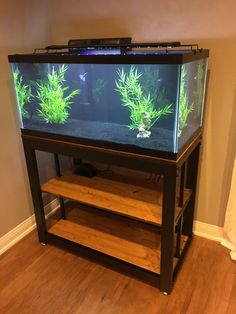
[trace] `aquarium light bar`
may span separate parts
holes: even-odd
[[[117,49],[115,48],[113,49],[81,49],[79,52],[80,55],[121,55],[121,49]]]
[[[128,49],[137,48],[168,48],[179,47],[184,46],[179,42],[165,42],[159,43],[161,42],[157,43],[140,43],[120,44],[102,44],[84,45],[80,45],[76,46],[76,45],[71,46],[67,45],[53,45],[45,47],[44,50],[52,50],[69,49],[71,49],[69,48],[81,50],[79,49],[96,49],[111,48],[109,49],[116,48],[124,48]],[[193,46],[198,46],[194,44],[192,45],[188,45],[188,47]]]
[[[140,43],[132,43],[130,37],[125,38],[87,39],[77,39],[69,40],[67,45],[51,45],[46,47],[42,49],[35,49],[34,53],[45,51],[49,53],[53,51],[53,53],[57,52],[60,53],[64,52],[67,53],[89,55],[111,55],[124,54],[147,53],[169,53],[173,50],[178,52],[179,50],[187,52],[193,52],[200,51],[198,44],[182,44],[178,41],[168,42],[162,42]],[[150,50],[150,52],[146,51]]]
[[[73,39],[68,41],[68,46],[72,48],[70,49],[82,47],[91,47],[98,46],[98,47],[106,45],[105,46],[113,45],[117,46],[131,44],[132,38],[130,37],[121,37],[119,38],[105,38],[87,39]]]

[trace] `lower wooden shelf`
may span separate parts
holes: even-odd
[[[94,209],[89,209],[83,206],[73,208],[68,212],[66,220],[60,220],[47,230],[50,233],[98,251],[114,257],[158,274],[160,274],[160,260],[161,238],[158,228],[154,226],[109,213],[104,212]],[[187,239],[183,237],[182,250]],[[178,259],[174,257],[174,268],[177,263]]]
[[[104,174],[91,178],[75,175],[68,171],[64,173],[62,177],[56,177],[41,185],[41,190],[54,195],[59,196],[85,204],[121,215],[149,223],[154,225],[161,226],[162,222],[162,201],[163,193],[162,182],[149,182],[136,172],[129,175],[130,170],[127,170],[127,173],[123,176],[116,173]],[[191,190],[185,188],[184,195],[184,205],[189,201],[191,194]],[[177,219],[181,213],[182,208],[176,206],[175,215]]]

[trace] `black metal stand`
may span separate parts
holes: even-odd
[[[168,295],[171,291],[174,280],[183,260],[190,243],[192,236],[193,220],[197,178],[199,154],[201,135],[196,136],[185,150],[174,160],[165,159],[151,156],[139,155],[102,148],[83,145],[76,143],[28,135],[24,133],[22,136],[31,190],[33,201],[38,233],[39,241],[43,243],[47,242],[66,247],[75,250],[81,254],[114,268],[136,276],[143,280],[148,281],[152,284],[159,286],[161,291]],[[81,159],[85,158],[110,164],[148,172],[161,175],[163,178],[163,202],[161,232],[161,250],[160,271],[159,275],[109,256],[105,254],[96,252],[79,244],[67,240],[51,234],[47,231],[44,212],[37,165],[35,154],[35,150],[39,150],[52,153],[54,154],[56,172],[57,176],[61,176],[58,154],[66,155]],[[191,189],[192,193],[188,202],[184,203],[184,193],[185,189]],[[188,239],[183,250],[181,252],[181,238],[184,234]],[[63,198],[59,198],[62,212],[62,217],[66,218]],[[181,207],[181,211],[178,217],[176,217],[176,206]],[[174,268],[174,257],[178,257],[178,262]]]
[[[56,173],[58,177],[61,177],[61,173],[60,166],[59,158],[58,154],[55,154],[54,152],[54,158]],[[61,210],[61,214],[63,219],[66,219],[65,208],[64,203],[64,199],[61,197],[59,197],[59,201]]]

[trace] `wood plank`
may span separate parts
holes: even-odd
[[[160,235],[157,228],[153,226],[134,221],[111,214],[103,212],[102,213],[98,210],[89,210],[83,207],[74,209],[67,215],[68,219],[66,220],[60,220],[49,229],[49,232],[69,240],[112,256],[135,265],[159,274],[160,268]]]
[[[140,180],[136,177],[132,178],[128,176],[124,178],[124,177],[113,173],[112,175],[106,177],[102,176],[97,176],[92,178],[88,178],[72,174],[71,172],[67,172],[61,177],[57,177],[50,180],[41,186],[42,191],[73,200],[95,207],[150,223],[156,225],[161,225],[162,217],[162,182],[147,182],[147,180]],[[184,197],[185,201],[189,198],[191,193],[190,190],[186,190]],[[181,208],[177,207],[176,210],[176,217],[180,214]]]
[[[53,226],[49,228],[49,232],[56,235],[109,255],[120,259],[140,267],[154,272],[159,274],[160,270],[160,253],[161,245],[160,230],[154,226],[112,214],[93,209],[89,209],[82,205],[78,205],[70,204],[69,210],[67,212],[67,220],[61,220],[54,222]],[[189,237],[186,236],[181,236],[181,253]],[[175,267],[179,259],[175,258],[173,260],[173,267]],[[175,251],[173,247],[173,255]]]

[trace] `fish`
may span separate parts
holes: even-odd
[[[80,74],[79,77],[84,83],[86,80],[86,78],[87,72],[83,73],[85,74]]]

